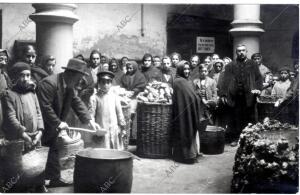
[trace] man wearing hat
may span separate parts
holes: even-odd
[[[121,131],[126,125],[122,110],[119,96],[111,90],[112,82],[114,75],[111,71],[102,71],[97,74],[98,80],[98,89],[96,94],[91,97],[91,101],[90,112],[93,118],[100,126],[103,129],[107,132],[105,135],[105,140],[101,142],[101,138],[96,138],[92,140],[97,140],[98,146],[96,142],[96,147],[101,147],[101,144],[105,146],[105,148],[110,149],[116,149],[123,150],[124,146],[122,137],[124,134],[124,130],[122,133]]]
[[[97,130],[99,129],[99,125],[92,121],[87,108],[80,98],[77,95],[76,88],[84,75],[87,75],[85,71],[86,67],[86,63],[79,59],[73,58],[68,61],[67,67],[62,68],[66,70],[63,73],[55,74],[45,78],[40,82],[38,94],[45,124],[45,132],[42,138],[42,143],[45,145],[50,147],[46,168],[46,178],[50,180],[50,186],[55,187],[69,185],[61,179],[57,140],[59,136],[64,136],[69,127],[65,121],[68,114],[72,108],[82,123],[87,124],[92,128]]]
[[[2,97],[4,93],[7,89],[11,88],[11,81],[6,71],[6,70],[8,63],[8,54],[7,50],[3,49],[0,49],[0,98]],[[2,110],[2,106],[0,103],[0,138],[3,137],[3,133],[1,127],[2,127],[3,117]]]
[[[17,140],[21,139],[24,140],[24,152],[30,151],[34,149],[34,146],[39,145],[44,129],[44,125],[42,116],[39,104],[37,97],[35,93],[35,85],[31,79],[31,72],[29,64],[22,62],[18,62],[12,66],[12,71],[14,76],[13,81],[13,86],[11,90],[7,90],[2,101],[4,113],[3,129],[5,136],[6,140]],[[36,191],[34,192],[43,192],[47,191],[44,185],[44,177],[41,176],[39,183],[34,186],[25,186],[28,187],[34,187]],[[15,186],[16,190],[23,192],[27,192],[19,187]],[[15,170],[11,170],[9,174],[15,173]],[[12,177],[7,174],[8,179]],[[12,161],[7,163],[13,163]],[[10,167],[4,167],[7,169]]]

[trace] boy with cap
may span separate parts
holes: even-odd
[[[34,149],[35,146],[40,145],[40,141],[44,130],[44,125],[42,116],[39,104],[37,97],[35,93],[35,85],[31,79],[31,72],[29,64],[23,62],[19,62],[13,65],[12,70],[14,76],[13,81],[13,86],[11,90],[7,90],[2,101],[4,113],[3,129],[6,140],[16,140],[23,139],[25,144],[24,152],[28,152]],[[44,185],[44,178],[41,178],[40,183],[33,186],[26,186],[26,188],[33,187],[36,192],[46,192],[47,190]]]
[[[43,121],[39,104],[37,97],[35,93],[35,85],[31,79],[31,70],[29,65],[22,62],[18,62],[11,68],[16,78],[13,78],[13,86],[11,90],[7,90],[6,95],[5,93],[3,102],[4,116],[4,120],[3,127],[6,139],[11,140],[22,138],[24,139],[26,146],[30,147],[37,144],[40,141],[44,127]]]
[[[118,95],[111,90],[112,82],[114,75],[111,71],[102,71],[97,74],[98,80],[98,86],[97,93],[92,96],[89,111],[90,109],[91,116],[95,122],[99,124],[101,129],[105,129],[107,132],[105,135],[105,148],[110,149],[114,149],[123,150],[124,148],[122,137],[126,134],[124,130],[120,131],[120,129],[124,129],[125,125],[126,125],[122,110],[121,104]]]

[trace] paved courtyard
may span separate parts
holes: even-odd
[[[232,176],[232,169],[234,162],[234,157],[237,147],[226,146],[223,154],[217,155],[206,155],[200,159],[198,163],[191,165],[176,163],[174,161],[167,159],[152,159],[140,158],[140,160],[134,159],[133,178],[132,193],[230,193],[230,188]],[[49,189],[50,192],[57,193],[73,193],[73,188],[71,185],[70,187]],[[69,180],[73,180],[73,170],[64,170],[62,176]],[[134,152],[135,147],[130,147],[130,151]]]

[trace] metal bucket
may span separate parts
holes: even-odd
[[[215,126],[207,126],[206,130],[200,135],[200,151],[204,153],[205,154],[221,154],[224,152],[225,142],[225,131],[223,128]]]
[[[11,141],[3,147],[2,165],[3,171],[4,183],[10,183],[8,190],[12,190],[17,192],[27,188],[31,186],[44,185],[44,172],[48,155],[49,148],[45,147],[41,147],[31,151],[23,155],[22,153],[24,148],[23,149],[24,141]]]
[[[87,148],[77,153],[75,162],[74,179],[74,192],[77,193],[130,193],[131,191],[133,175],[132,170],[133,172],[133,157],[131,153],[124,151],[113,150],[96,148]]]

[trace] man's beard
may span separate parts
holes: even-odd
[[[161,70],[164,72],[167,72],[171,69],[169,67],[163,66],[162,66]]]
[[[101,64],[96,64],[92,63],[91,66],[94,70],[96,68]]]

